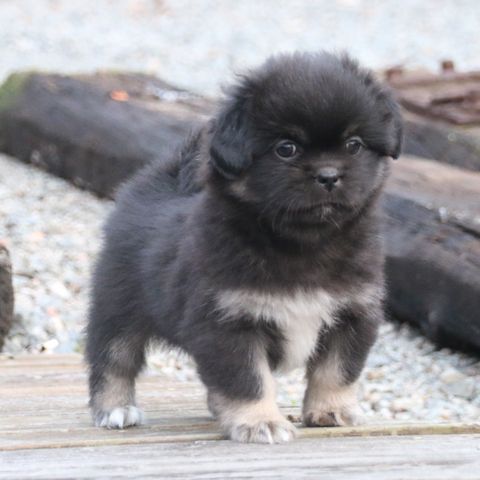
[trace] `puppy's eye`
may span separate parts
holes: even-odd
[[[359,137],[351,137],[353,138],[348,139],[345,144],[345,149],[349,155],[355,155],[359,153],[363,147],[363,143]]]
[[[282,141],[276,145],[275,149],[275,153],[280,157],[284,159],[290,159],[296,156],[299,150],[296,144],[290,141]]]

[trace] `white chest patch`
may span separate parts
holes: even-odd
[[[235,319],[242,315],[247,315],[257,320],[273,322],[281,331],[285,339],[284,352],[284,357],[279,369],[285,371],[304,366],[315,349],[317,338],[320,330],[330,327],[334,324],[334,313],[343,303],[338,297],[334,297],[321,288],[316,290],[306,291],[299,290],[290,295],[270,294],[261,294],[245,290],[227,290],[220,293],[217,298],[219,309],[225,313],[225,318]]]

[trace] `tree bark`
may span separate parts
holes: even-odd
[[[403,153],[429,159],[475,171],[480,171],[480,126],[467,128],[449,125],[445,122],[429,120],[404,110],[404,138]]]
[[[117,186],[139,168],[154,158],[167,158],[182,141],[195,123],[204,119],[212,111],[213,103],[170,85],[154,77],[137,74],[118,74],[100,73],[93,76],[69,76],[34,74],[13,74],[0,89],[0,150],[26,162],[32,163],[81,187],[92,191],[101,196],[112,197]]]
[[[386,269],[389,288],[388,306],[394,316],[420,326],[424,333],[439,345],[463,349],[473,349],[480,353],[480,174],[426,160],[406,157],[400,160],[395,167],[387,187],[384,203],[387,255]]]

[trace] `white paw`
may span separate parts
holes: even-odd
[[[102,411],[95,415],[95,425],[99,427],[104,427],[110,429],[120,429],[144,423],[144,415],[141,409],[131,405],[123,407],[117,407],[110,411]]]
[[[284,443],[293,440],[296,436],[296,429],[291,423],[286,420],[275,420],[273,421],[266,419],[263,421],[259,421],[253,424],[240,424],[232,426],[229,432],[230,438],[234,441],[245,443],[261,443],[265,444]]]

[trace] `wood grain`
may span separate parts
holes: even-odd
[[[172,443],[55,449],[20,450],[12,452],[0,452],[0,479],[12,480],[29,478],[44,479],[81,479],[127,478],[146,479],[157,478],[246,479],[296,479],[303,478],[373,480],[478,480],[480,468],[480,436],[456,435],[439,437],[423,436],[352,438],[321,438],[301,439],[289,444],[266,446],[236,444],[228,441],[196,441],[185,443]]]

